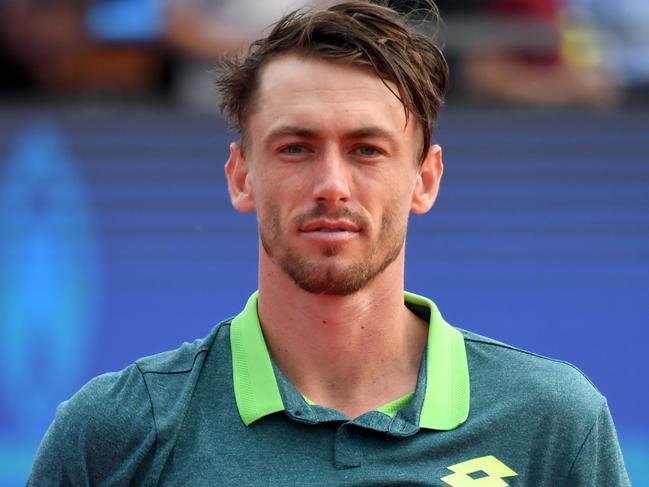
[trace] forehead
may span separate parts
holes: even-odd
[[[290,54],[273,59],[261,71],[255,100],[248,118],[247,128],[253,141],[277,125],[317,125],[309,128],[354,130],[364,123],[378,124],[398,134],[406,133],[412,122],[407,125],[403,106],[391,89],[396,92],[396,86],[388,87],[374,72],[371,68],[343,62]],[[411,122],[415,117],[408,117]]]

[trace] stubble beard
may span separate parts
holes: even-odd
[[[363,288],[386,269],[399,255],[405,243],[406,225],[395,227],[396,213],[389,209],[383,214],[378,237],[363,256],[357,260],[348,264],[343,264],[334,260],[341,249],[335,245],[324,247],[320,259],[311,259],[299,254],[284,242],[286,231],[281,228],[279,211],[275,206],[269,206],[264,220],[266,224],[259,223],[259,231],[262,248],[274,263],[279,267],[302,289],[310,293],[326,295],[343,296],[354,294]],[[357,222],[359,218],[346,209],[328,217],[334,218],[349,217]],[[327,214],[322,207],[317,207],[304,218],[314,218]],[[358,238],[364,238],[361,234]]]

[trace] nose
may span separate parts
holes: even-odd
[[[350,197],[350,180],[349,167],[347,162],[337,149],[332,147],[327,149],[322,156],[314,166],[314,176],[313,196],[316,201],[320,203],[335,205],[341,202],[347,202]]]

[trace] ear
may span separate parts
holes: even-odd
[[[239,212],[250,212],[255,210],[254,200],[250,180],[250,174],[241,148],[240,143],[232,143],[230,146],[230,156],[224,167],[230,197],[232,206]]]
[[[423,161],[418,170],[417,179],[412,197],[411,211],[416,214],[423,214],[427,212],[432,208],[437,196],[443,171],[442,150],[439,145],[431,145]]]

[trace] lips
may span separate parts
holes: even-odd
[[[360,232],[360,228],[351,222],[344,220],[315,220],[300,226],[299,230],[304,233],[317,232],[327,233],[344,232],[351,232],[355,233]]]

